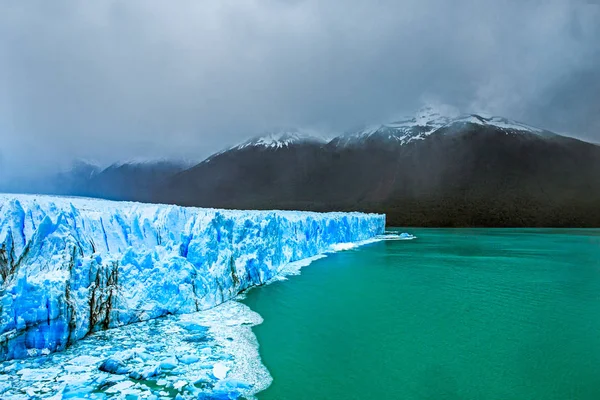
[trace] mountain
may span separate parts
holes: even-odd
[[[399,226],[477,226],[520,227],[529,226],[600,227],[600,146],[575,139],[501,117],[491,117],[474,114],[460,115],[445,115],[427,107],[414,116],[353,131],[327,141],[312,132],[289,129],[268,133],[224,150],[191,167],[171,162],[125,163],[103,169],[83,164],[59,179],[49,180],[53,186],[42,193],[71,194],[121,200],[132,200],[218,208],[369,211],[386,213],[388,224]]]
[[[426,107],[418,112],[414,117],[407,117],[391,123],[386,124],[376,125],[337,137],[332,141],[335,146],[343,147],[358,146],[362,146],[368,143],[381,143],[386,145],[393,144],[398,144],[402,145],[407,144],[413,141],[423,140],[436,130],[451,122],[451,118],[442,115],[431,107]]]
[[[90,162],[80,160],[75,162],[69,170],[29,180],[21,180],[6,185],[0,189],[5,192],[49,194],[103,198],[113,200],[126,200],[149,201],[169,177],[187,168],[187,163],[162,160],[140,161],[133,161],[113,164],[105,168]]]
[[[156,194],[155,201],[185,205],[198,205],[231,208],[273,208],[266,205],[271,201],[265,199],[265,194],[273,192],[273,185],[280,185],[272,200],[276,202],[282,198],[294,200],[302,197],[302,193],[295,190],[303,187],[293,182],[298,179],[303,179],[320,174],[318,170],[322,162],[323,150],[327,142],[323,139],[305,132],[295,131],[282,131],[255,138],[214,155],[192,168],[179,172],[169,179],[167,185]]]
[[[114,164],[96,173],[84,184],[77,184],[71,194],[93,197],[99,197],[112,200],[127,200],[150,201],[156,191],[160,189],[165,182],[175,174],[185,169],[188,166],[184,163],[163,160],[154,161],[130,162]]]
[[[299,136],[288,142],[282,135],[275,141],[270,135],[221,152],[192,168],[174,175],[153,199],[169,203],[231,208],[337,210],[359,210],[385,212],[390,225],[442,226],[600,226],[600,146],[560,135],[501,117],[485,117],[474,114],[455,117],[444,116],[426,108],[413,117],[352,132],[329,141],[311,140]]]
[[[322,137],[317,136],[311,132],[307,131],[304,131],[293,128],[268,133],[263,136],[258,136],[231,148],[230,150],[241,150],[245,148],[255,148],[278,149],[287,148],[294,146],[311,143],[322,144],[326,142]]]

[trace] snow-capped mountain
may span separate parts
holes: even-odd
[[[327,143],[325,139],[310,131],[295,129],[286,129],[272,132],[268,132],[264,135],[253,138],[231,148],[231,150],[238,150],[250,147],[258,148],[277,149],[285,148],[303,143],[313,143],[322,144]]]
[[[463,226],[581,226],[600,225],[600,155],[600,147],[505,118],[475,115],[448,115],[427,107],[415,115],[336,137],[327,143],[321,140],[307,141],[304,136],[288,135],[268,136],[252,140],[216,155],[207,162],[176,175],[160,193],[157,200],[179,204],[234,208],[266,208],[324,210],[370,210],[387,213],[390,224],[403,225]]]
[[[236,145],[217,152],[206,159],[201,164],[209,163],[223,155],[242,151],[246,152],[266,150],[272,152],[293,148],[319,146],[325,145],[328,141],[324,138],[313,131],[291,128],[267,132],[262,135],[256,136],[248,140]]]
[[[359,146],[367,143],[386,142],[402,145],[423,140],[439,131],[448,134],[459,132],[466,126],[475,125],[497,128],[506,133],[529,133],[541,135],[552,134],[547,131],[501,117],[486,117],[475,114],[457,115],[453,113],[446,114],[435,108],[428,106],[421,109],[413,116],[405,117],[386,123],[376,124],[340,135],[329,140],[325,139],[312,131],[296,129],[285,129],[266,133],[219,152],[209,158],[231,151],[236,151],[246,149],[267,149],[274,150],[288,148],[302,144],[323,145],[330,143],[335,146],[343,147],[348,146]]]
[[[396,142],[400,144],[406,144],[416,140],[422,140],[435,131],[451,122],[451,117],[445,116],[431,107],[426,107],[418,111],[415,116],[403,118],[394,122],[374,125],[348,134],[339,136],[332,141],[339,146],[357,145],[373,139],[378,140],[386,140]]]
[[[553,136],[551,132],[499,116],[485,117],[475,114],[469,114],[456,116],[443,114],[431,107],[425,107],[417,112],[415,116],[403,118],[390,123],[380,124],[339,136],[332,141],[338,146],[359,146],[366,143],[381,142],[390,142],[397,144],[404,145],[415,141],[424,140],[431,135],[437,133],[451,134],[463,132],[465,128],[474,125],[496,129],[508,134],[534,134],[542,136]]]

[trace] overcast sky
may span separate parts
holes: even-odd
[[[363,123],[383,122],[394,116],[413,113],[425,103],[449,104],[465,112],[483,112],[500,115],[600,143],[600,6],[597,0],[490,1],[476,0],[268,0],[94,1],[0,1],[0,176],[60,168],[79,158],[106,162],[153,157],[201,159],[213,152],[276,126],[299,126],[335,133]]]

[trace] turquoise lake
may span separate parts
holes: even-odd
[[[411,241],[383,241],[327,256],[302,269],[301,275],[249,291],[244,302],[264,318],[264,322],[254,328],[260,347],[261,357],[274,379],[273,384],[258,396],[259,400],[278,399],[429,399],[433,400],[518,399],[600,399],[600,230],[524,229],[402,229],[419,237]]]

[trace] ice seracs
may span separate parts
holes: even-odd
[[[0,195],[0,360],[25,357],[62,349],[93,332],[172,314],[182,314],[205,310],[232,298],[248,287],[264,283],[277,275],[287,264],[326,252],[332,245],[369,239],[384,232],[385,215],[353,213],[322,213],[279,211],[248,211],[220,210],[31,195]]]

